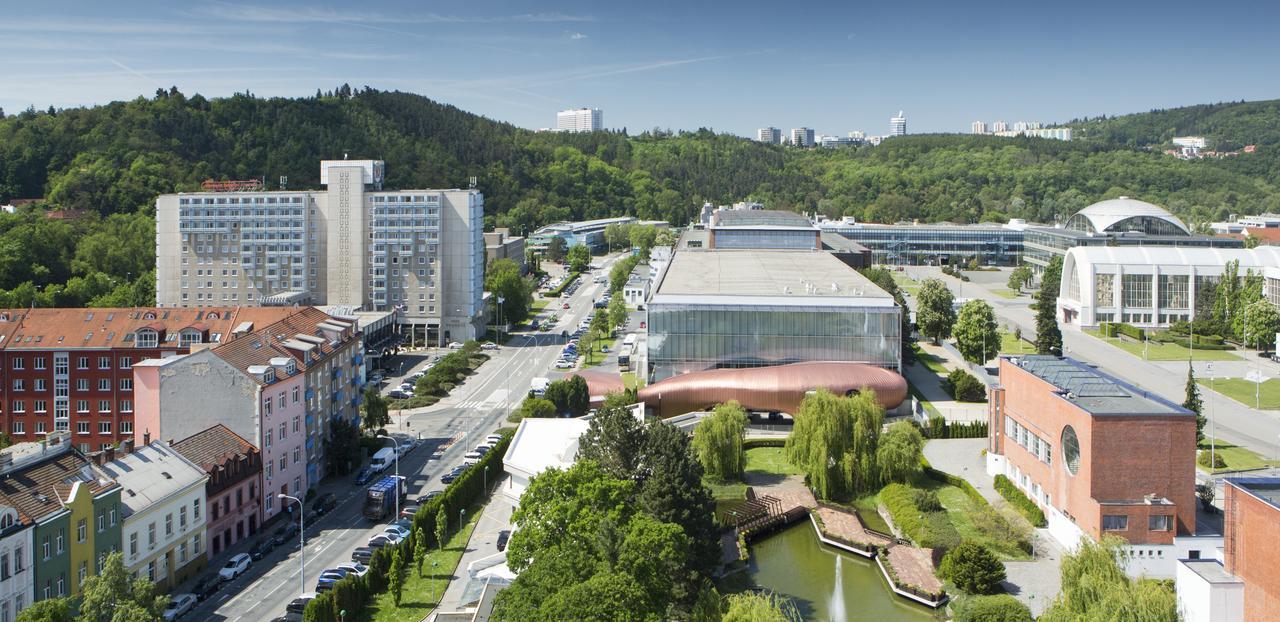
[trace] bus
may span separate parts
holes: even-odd
[[[637,333],[629,333],[625,338],[623,343],[624,347],[634,347],[637,341]]]
[[[633,354],[634,346],[625,342],[618,351],[618,362],[620,371],[630,371],[630,360]]]

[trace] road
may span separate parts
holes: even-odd
[[[487,352],[492,358],[447,397],[431,407],[394,413],[391,434],[425,439],[425,445],[408,454],[399,466],[400,474],[408,476],[410,500],[428,491],[443,489],[438,476],[462,462],[463,454],[505,422],[506,413],[520,404],[534,377],[549,377],[552,364],[561,349],[560,331],[571,330],[591,309],[591,303],[607,285],[591,283],[589,277],[569,300],[570,310],[557,309],[560,320],[551,332],[515,333],[500,350]],[[315,580],[323,570],[350,560],[350,553],[383,527],[372,524],[361,516],[364,488],[355,486],[351,475],[322,483],[319,492],[334,492],[340,501],[337,508],[306,529],[305,565],[306,583],[301,581],[297,540],[277,548],[252,568],[184,617],[191,620],[225,620],[231,622],[260,622],[284,615],[285,606],[301,592],[314,590]],[[599,261],[605,274],[619,255]],[[252,540],[240,543],[230,551],[238,554],[251,546]],[[435,450],[445,447],[440,459],[429,459]],[[493,482],[501,475],[493,472]],[[220,565],[227,556],[217,559]]]
[[[1104,371],[1180,405],[1184,399],[1187,367],[1186,361],[1147,361],[1073,328],[1063,327],[1064,355],[1094,364]],[[1215,392],[1201,389],[1204,413],[1210,420],[1205,429],[1206,435],[1246,447],[1268,457],[1276,456],[1280,448],[1280,412],[1254,410]],[[1031,298],[1008,299],[989,292],[991,288],[1003,288],[1008,271],[968,273],[973,280],[967,284],[941,274],[939,269],[913,266],[906,270],[914,278],[941,278],[959,298],[981,298],[991,303],[1001,326],[1020,327],[1024,336],[1034,336],[1035,314],[1030,308]],[[1280,367],[1269,361],[1242,359],[1238,362],[1213,362],[1194,362],[1196,378],[1225,377],[1243,377],[1248,370],[1259,367],[1272,378],[1280,374]]]

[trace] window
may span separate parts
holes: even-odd
[[[120,405],[120,412],[125,413],[131,413],[133,409],[132,408],[132,400],[121,400]]]
[[[199,533],[196,536],[192,538],[192,545],[191,547],[193,556],[200,554],[201,542]]]
[[[12,358],[12,368],[15,370],[21,370],[25,369],[25,363],[23,358],[19,357]]]
[[[97,532],[102,533],[105,529],[105,521],[106,519],[105,510],[103,510],[98,512],[97,519]]]
[[[76,381],[76,390],[80,392],[89,391],[89,382],[87,378],[78,378]]]
[[[295,404],[299,402],[300,396],[300,388],[296,386],[292,389],[292,402]]]
[[[47,404],[46,400],[33,400],[33,408],[34,412],[38,414],[47,412]]]
[[[98,369],[110,369],[111,365],[111,361],[110,357],[104,356],[100,356],[98,359]]]
[[[98,384],[98,391],[111,391],[111,382],[109,378],[100,378]]]
[[[179,529],[185,530],[187,526],[187,509],[185,506],[179,508]]]
[[[25,379],[13,379],[13,391],[25,391]]]
[[[200,519],[200,500],[196,498],[193,502],[193,517],[196,521]]]
[[[273,430],[267,428],[264,432],[264,447],[268,448],[272,447]]]
[[[149,550],[155,548],[156,542],[156,525],[154,522],[149,524],[148,529],[148,542]]]
[[[82,585],[87,575],[87,561],[82,561],[80,567],[78,571],[78,584]]]
[[[77,524],[77,543],[84,543],[87,538],[87,520],[83,518],[80,518]]]
[[[132,377],[127,377],[125,378],[121,378],[120,383],[120,391],[132,391]]]
[[[183,543],[179,545],[179,563],[185,563],[187,558],[187,544]]]
[[[13,400],[11,411],[15,414],[25,414],[25,402],[21,400]]]
[[[121,369],[130,369],[132,366],[132,357],[127,356],[119,358],[119,365]]]
[[[293,458],[294,464],[300,463],[301,459],[301,448],[295,448],[293,452]]]
[[[50,536],[46,534],[43,539],[42,545],[43,559],[46,560],[50,559],[51,555]]]
[[[46,385],[45,379],[41,378],[34,379],[34,391],[43,391],[47,390]]]
[[[155,348],[158,344],[158,333],[153,330],[144,328],[137,331],[136,338],[137,347],[142,348]]]
[[[2,553],[0,556],[0,580],[6,580],[10,578],[9,563],[9,558],[8,553]]]
[[[111,412],[111,400],[99,400],[98,409],[99,413],[107,413]]]
[[[77,400],[76,405],[76,413],[88,413],[89,409],[88,400]]]
[[[1122,305],[1127,308],[1148,308],[1153,306],[1152,289],[1152,274],[1123,274],[1122,279]]]
[[[59,529],[56,539],[56,554],[62,554],[65,550],[65,529]]]
[[[265,464],[265,474],[267,479],[269,479],[273,476],[274,472],[274,461],[267,461]]]
[[[120,434],[133,434],[133,425],[132,421],[120,421]]]
[[[173,532],[173,514],[167,514],[165,518],[165,531],[166,537],[172,536]]]
[[[282,440],[286,438],[287,432],[287,423],[283,422],[279,424],[279,438]]]
[[[1149,518],[1149,531],[1169,531],[1172,527],[1172,515],[1151,515]]]
[[[279,466],[280,470],[284,471],[287,467],[287,456],[281,456],[279,462]]]
[[[99,423],[99,433],[104,435],[111,434],[111,422],[107,421],[104,421]]]
[[[1127,530],[1127,515],[1104,515],[1102,518],[1102,529],[1105,531],[1123,531]]]
[[[21,435],[25,434],[24,426],[24,422],[20,421],[14,421],[13,424],[13,434],[17,435]]]
[[[116,508],[112,507],[108,512],[109,521],[109,525],[113,527],[116,525]]]
[[[1069,425],[1064,427],[1061,437],[1061,444],[1064,464],[1071,475],[1077,474],[1079,468],[1080,452],[1078,439],[1072,427]]]
[[[83,370],[88,369],[89,365],[89,358],[86,356],[80,356],[77,360],[77,369]]]

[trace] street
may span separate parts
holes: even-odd
[[[569,300],[570,310],[555,309],[561,320],[550,332],[514,333],[499,350],[484,352],[492,357],[447,397],[430,407],[391,413],[393,420],[387,431],[405,438],[421,437],[426,443],[405,456],[399,467],[400,474],[409,477],[409,499],[443,487],[438,477],[462,462],[463,455],[483,437],[504,424],[508,411],[517,407],[528,391],[533,377],[550,377],[551,366],[561,349],[560,331],[571,330],[591,309],[591,302],[603,292],[607,284],[595,284],[585,274],[583,283]],[[354,474],[327,480],[318,487],[317,493],[333,492],[338,498],[338,507],[306,528],[305,584],[300,575],[297,539],[280,546],[185,617],[198,620],[225,620],[233,622],[260,622],[284,615],[286,605],[302,592],[311,592],[321,571],[350,560],[351,551],[383,528],[364,519],[361,512],[366,487],[353,485]],[[213,574],[229,555],[246,551],[257,539],[249,539],[237,544],[215,560],[205,574]],[[598,260],[605,274],[619,255]],[[433,451],[446,446],[439,460],[430,460]],[[279,525],[278,521],[257,538],[267,537]],[[503,474],[490,473],[491,486]],[[404,370],[408,374],[417,364]]]

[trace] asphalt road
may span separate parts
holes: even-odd
[[[533,377],[554,377],[551,367],[561,348],[560,331],[571,330],[591,309],[592,301],[604,291],[605,284],[594,284],[589,275],[569,300],[570,310],[555,309],[561,320],[550,332],[515,333],[498,351],[488,351],[492,358],[450,395],[431,407],[392,413],[393,423],[388,429],[393,435],[424,438],[424,445],[406,455],[398,467],[401,475],[409,476],[409,498],[443,488],[438,477],[461,462],[464,454],[486,435],[502,425],[509,410],[517,407],[529,389]],[[339,507],[306,528],[305,565],[306,582],[302,582],[297,540],[278,548],[183,618],[191,620],[225,620],[231,622],[263,622],[284,614],[285,606],[301,592],[311,592],[321,571],[350,560],[350,552],[384,527],[364,519],[361,513],[365,487],[355,486],[351,475],[322,483],[319,492],[333,492],[339,499]],[[618,256],[597,260],[605,274]],[[233,547],[232,552],[246,551],[255,539]],[[440,459],[429,459],[441,446],[445,448]]]

